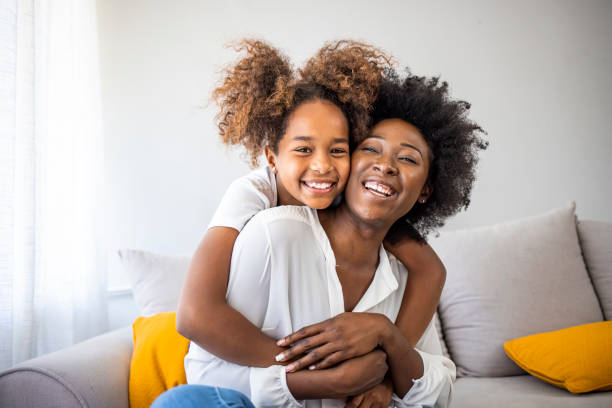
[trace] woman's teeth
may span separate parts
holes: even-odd
[[[304,184],[305,184],[309,187],[315,189],[324,190],[329,189],[332,185],[332,183],[325,183],[311,182],[305,181]]]
[[[370,181],[369,181],[364,184],[365,188],[375,193],[382,196],[387,197],[391,196],[394,192],[393,189],[385,185],[378,183]]]

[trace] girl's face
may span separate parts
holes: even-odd
[[[346,204],[358,218],[369,223],[391,225],[410,210],[416,201],[425,202],[433,190],[427,182],[430,164],[430,153],[428,145],[418,129],[411,124],[399,119],[388,119],[380,122],[371,129],[369,136],[353,151],[351,174],[345,193]]]
[[[289,117],[286,131],[279,142],[276,153],[266,146],[265,152],[269,165],[276,174],[278,191],[279,205],[305,205],[315,209],[323,209],[329,206],[337,195],[344,189],[350,171],[349,138],[348,122],[340,108],[330,102],[323,100],[313,100],[297,107]]]

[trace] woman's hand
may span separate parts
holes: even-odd
[[[362,393],[348,399],[346,406],[348,408],[387,408],[391,402],[393,391],[393,387],[391,379],[387,376],[384,381],[370,389]]]
[[[305,355],[287,366],[287,372],[293,372],[306,367],[310,369],[321,369],[333,366],[341,362],[370,352],[378,347],[381,343],[387,326],[392,324],[385,315],[374,313],[362,313],[346,312],[317,324],[305,327],[279,340],[276,345],[285,346],[293,344],[290,348],[276,356],[276,361],[285,362],[303,354]]]

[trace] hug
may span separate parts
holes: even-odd
[[[172,389],[157,400],[154,406],[282,406],[301,407],[366,406],[448,406],[456,373],[454,363],[443,355],[432,318],[444,283],[445,269],[424,238],[444,224],[445,219],[468,206],[479,152],[486,147],[480,127],[468,119],[469,103],[450,99],[447,84],[436,79],[396,74],[386,53],[366,44],[344,40],[326,45],[298,71],[293,69],[285,56],[263,42],[248,40],[237,46],[247,54],[229,69],[213,96],[219,105],[218,126],[224,143],[245,147],[254,165],[263,152],[269,164],[235,181],[227,191],[191,263],[177,315],[177,330],[192,341],[184,363],[189,385]]]

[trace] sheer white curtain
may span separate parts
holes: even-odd
[[[101,130],[101,111],[97,29],[95,0],[0,0],[0,290],[0,368],[5,368],[25,359],[63,347],[104,331],[107,327],[104,215],[103,142]]]

